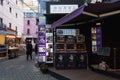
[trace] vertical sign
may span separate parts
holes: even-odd
[[[46,63],[53,63],[53,28],[52,30],[51,25],[46,25]]]
[[[101,27],[97,27],[96,30],[96,37],[97,41],[96,39],[97,43],[97,51],[100,50],[98,49],[102,47],[102,34]]]
[[[39,52],[38,57],[38,62],[42,63],[46,62],[46,32],[45,25],[39,25],[38,28],[38,54]]]
[[[100,47],[101,49],[102,45],[102,34],[101,27],[93,27],[92,29],[91,27],[91,31],[92,35],[91,33],[92,45],[92,52],[96,54]]]

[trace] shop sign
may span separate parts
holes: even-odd
[[[78,8],[78,5],[76,4],[74,5],[50,5],[50,13],[70,13]]]
[[[39,19],[39,25],[45,25],[46,23],[46,17],[44,16],[40,16]]]
[[[79,30],[77,29],[57,29],[56,34],[59,35],[73,35],[74,36],[78,34],[79,32]]]

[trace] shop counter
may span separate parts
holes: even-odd
[[[9,47],[8,50],[8,55],[9,59],[17,57],[18,55],[19,48],[17,47]]]

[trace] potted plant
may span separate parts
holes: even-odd
[[[40,63],[40,69],[42,73],[47,73],[48,71],[48,65],[46,63],[42,63],[41,65]]]

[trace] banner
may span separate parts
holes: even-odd
[[[46,32],[45,25],[39,25],[38,28],[38,62],[42,63],[46,62]]]

